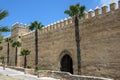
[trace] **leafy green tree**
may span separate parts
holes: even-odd
[[[15,66],[17,66],[17,64],[18,60],[17,62],[18,58],[17,54],[18,52],[18,47],[21,47],[21,43],[19,41],[15,41],[12,43],[12,47],[16,48],[15,49]]]
[[[9,61],[10,49],[10,43],[12,43],[14,41],[10,38],[6,38],[5,40],[7,43],[7,65],[9,65]]]
[[[78,74],[81,74],[81,54],[80,50],[81,52],[80,47],[80,39],[79,26],[79,19],[80,19],[84,16],[85,6],[80,6],[80,4],[76,4],[74,5],[70,5],[69,10],[65,10],[64,13],[72,17],[74,21],[75,25],[75,36],[76,40],[77,54],[78,68]]]
[[[40,30],[45,26],[41,24],[43,23],[35,21],[31,23],[29,27],[30,30],[35,30],[35,67],[37,70],[38,66],[37,68],[38,64],[38,30]]]
[[[29,53],[31,52],[27,49],[23,49],[21,52],[21,56],[24,56],[24,68],[26,68],[27,64],[27,55],[31,54]]]

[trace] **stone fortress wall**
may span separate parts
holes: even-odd
[[[116,3],[112,2],[111,1],[110,7],[110,11],[108,11],[108,7],[107,5],[103,5],[101,9],[98,7],[93,11],[94,10],[89,10],[89,12],[85,14],[83,18],[79,21],[80,27],[79,25],[81,49],[82,71],[82,75],[96,76],[100,76],[104,77],[113,78],[116,80],[120,80],[120,1],[118,1],[118,8],[116,8]],[[65,19],[57,22],[53,24],[47,26],[38,32],[38,39],[39,46],[38,44],[39,50],[39,65],[38,65],[41,69],[56,70],[60,70],[61,64],[61,62],[60,64],[62,58],[65,54],[69,55],[72,59],[73,63],[73,70],[74,74],[77,74],[77,60],[75,34],[74,21],[73,23],[72,18],[67,18]],[[22,46],[19,48],[18,57],[19,66],[23,66],[24,60],[23,62],[23,57],[20,56],[20,50],[26,48],[24,49],[29,49],[32,53],[27,57],[28,65],[34,67],[35,63],[35,36],[34,32],[29,32],[28,27],[20,25],[19,27],[18,23],[17,23],[13,25],[12,29],[12,33],[11,37],[16,40],[18,40],[22,42]],[[11,47],[10,48],[10,57],[11,65],[14,65],[14,63],[15,57],[14,59],[15,49]],[[7,55],[7,47],[6,49],[7,44],[4,42],[1,44],[5,47],[4,48],[0,53],[1,55],[6,53]]]

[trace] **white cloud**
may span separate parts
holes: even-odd
[[[117,3],[118,3],[118,0],[100,0],[100,3],[103,4],[109,4],[113,1]]]

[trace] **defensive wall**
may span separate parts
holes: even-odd
[[[119,80],[120,78],[120,1],[118,1],[118,8],[116,8],[116,3],[111,1],[110,6],[110,11],[108,11],[108,7],[107,5],[103,5],[101,9],[98,6],[94,11],[90,9],[88,13],[85,13],[84,17],[79,21],[80,40],[81,52],[82,75],[94,76],[110,78],[114,78],[115,80]],[[75,30],[74,23],[71,18],[67,18],[65,19],[57,22],[53,24],[51,24],[42,29],[43,30],[38,31],[38,38],[39,58],[39,62],[38,66],[42,69],[55,70],[60,70],[62,65],[61,64],[61,59],[65,56],[63,55],[68,55],[71,57],[72,61],[73,73],[77,75],[77,60],[75,34]],[[11,37],[16,40],[20,40],[18,41],[22,42],[22,46],[19,48],[18,55],[18,61],[19,65],[17,66],[23,66],[24,60],[23,62],[23,57],[20,56],[20,50],[26,48],[24,49],[29,49],[31,52],[31,54],[27,56],[27,65],[30,66],[34,67],[35,63],[35,33],[33,32],[29,32],[28,27],[26,26],[22,26],[17,23],[13,25],[12,29],[12,33]],[[15,49],[11,47],[10,48],[10,65],[14,65],[14,61]],[[8,43],[4,42],[0,45],[4,45],[4,48],[0,53],[2,55],[6,53],[7,55],[7,44]]]

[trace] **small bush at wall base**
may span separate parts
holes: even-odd
[[[27,66],[28,70],[29,69],[33,68],[31,66]]]

